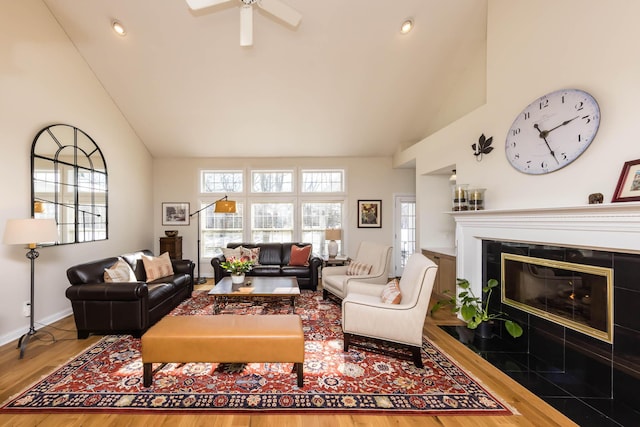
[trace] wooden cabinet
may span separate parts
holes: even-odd
[[[160,237],[160,254],[168,252],[171,259],[182,260],[182,236],[178,236],[174,237]]]
[[[448,297],[456,295],[456,257],[451,254],[453,250],[431,250],[423,249],[421,253],[438,265],[438,270],[434,285],[433,292],[442,297]],[[447,294],[443,293],[446,289],[450,292]]]

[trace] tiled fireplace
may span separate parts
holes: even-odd
[[[514,340],[507,336],[501,350],[517,354],[521,363],[562,392],[607,415],[624,412],[622,419],[640,415],[626,409],[640,407],[640,395],[636,392],[640,386],[640,203],[622,203],[579,207],[526,210],[483,211],[452,213],[456,221],[457,276],[468,279],[477,295],[482,294],[481,287],[491,277],[509,283],[524,275],[526,283],[506,292],[507,304],[495,295],[491,303],[519,322],[526,329],[523,337]],[[542,291],[536,289],[540,275],[567,276],[556,284],[547,280]],[[511,269],[505,278],[503,267],[505,260],[526,262]],[[521,272],[532,268],[526,264],[533,260],[535,276]],[[611,425],[621,425],[613,420]],[[534,305],[532,311],[526,305]]]

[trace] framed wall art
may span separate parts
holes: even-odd
[[[619,202],[640,201],[640,159],[637,160],[625,162],[620,175],[612,200],[612,202]]]
[[[358,228],[381,228],[381,200],[358,200]]]
[[[165,226],[174,226],[172,225],[180,226],[184,225],[188,227],[190,218],[189,213],[190,206],[188,202],[162,202],[162,225]]]

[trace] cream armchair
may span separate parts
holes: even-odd
[[[340,298],[344,298],[347,294],[350,283],[361,281],[365,281],[373,285],[380,290],[388,281],[392,246],[372,242],[362,241],[356,255],[351,262],[357,262],[373,266],[368,274],[358,275],[348,275],[347,273],[349,266],[340,266],[326,267],[322,269],[323,298],[326,299],[329,292]]]
[[[342,326],[344,334],[344,350],[348,351],[349,344],[367,348],[359,339],[357,343],[352,342],[354,336],[366,337],[395,343],[408,346],[411,350],[413,361],[417,367],[423,368],[421,353],[423,338],[423,329],[437,269],[435,264],[420,253],[415,253],[410,256],[399,283],[401,298],[399,304],[389,304],[381,301],[382,288],[363,282],[349,284],[349,293],[342,301]],[[392,355],[401,356],[396,351]]]

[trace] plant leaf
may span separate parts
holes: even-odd
[[[505,320],[505,327],[507,331],[512,337],[516,338],[520,337],[523,333],[523,330],[521,326],[517,323],[510,320]]]
[[[495,148],[493,147],[487,147],[482,150],[482,153],[487,154],[488,154]]]

